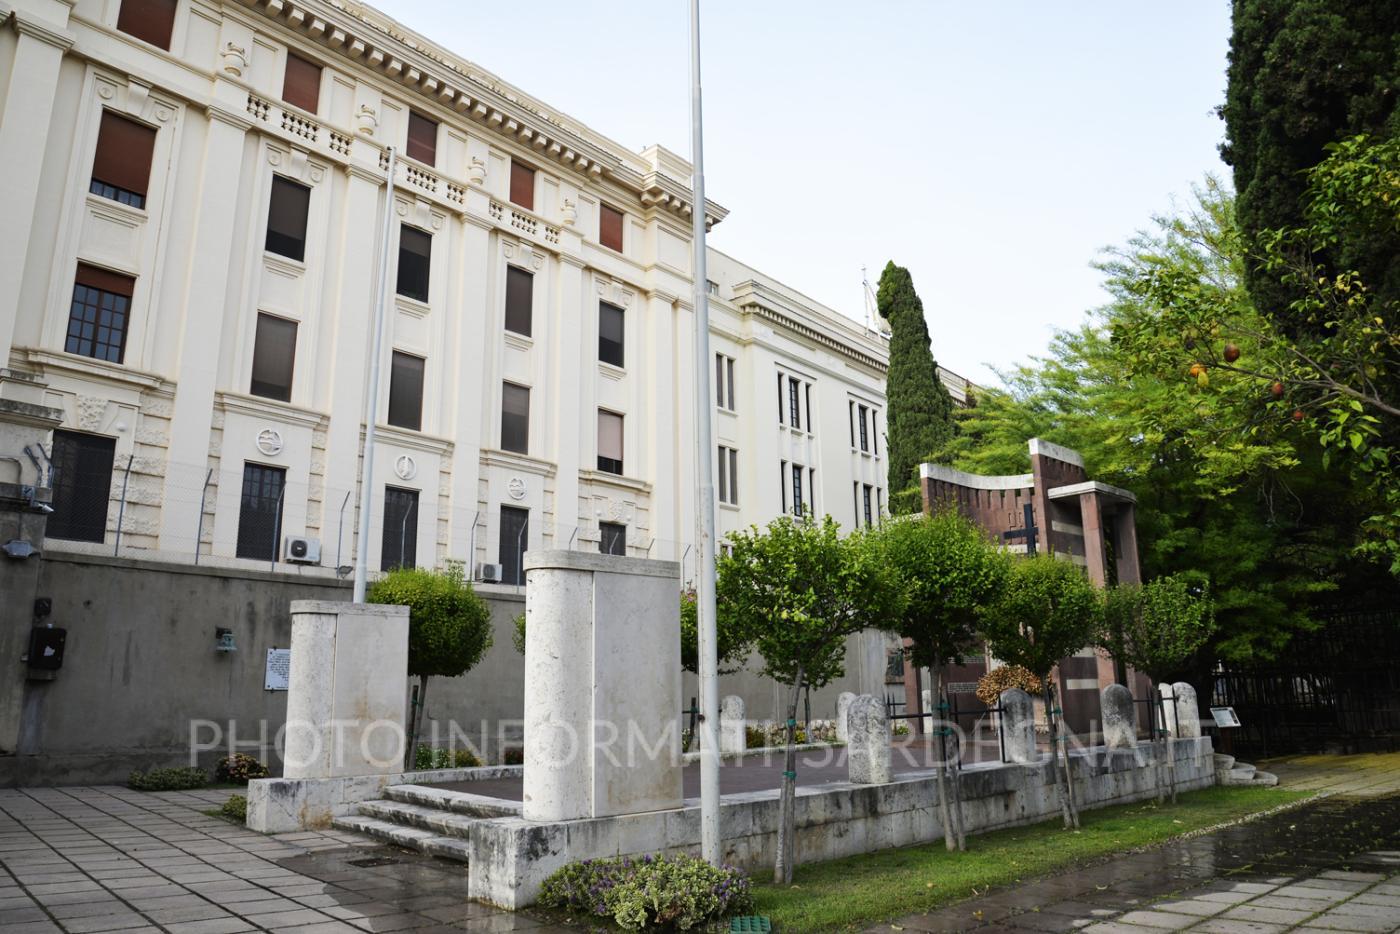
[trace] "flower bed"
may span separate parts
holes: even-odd
[[[562,908],[612,920],[625,930],[640,930],[657,927],[689,930],[751,908],[750,881],[740,870],[730,867],[716,868],[693,856],[647,856],[636,858],[628,857],[586,860],[570,864],[552,874],[544,883],[538,901],[546,907]]]

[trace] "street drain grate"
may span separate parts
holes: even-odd
[[[346,864],[359,868],[368,868],[398,864],[400,859],[390,856],[376,856],[352,860],[348,860]]]

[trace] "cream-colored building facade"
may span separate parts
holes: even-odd
[[[47,402],[66,413],[49,452],[1,452],[54,483],[50,546],[213,563],[265,562],[285,570],[295,539],[308,539],[304,573],[353,563],[369,353],[389,146],[399,154],[392,189],[388,316],[383,340],[369,565],[456,561],[513,579],[521,551],[541,547],[601,549],[682,561],[694,575],[693,329],[690,164],[661,147],[632,152],[364,5],[313,0],[0,0],[0,180],[7,217],[0,229],[0,362],[47,385]],[[885,504],[884,337],[713,249],[709,256],[714,434],[721,533],[805,507],[849,526],[877,520]],[[712,226],[727,212],[712,202],[703,207]]]

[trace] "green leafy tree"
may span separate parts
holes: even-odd
[[[896,572],[908,598],[903,612],[894,623],[899,635],[913,641],[907,653],[915,669],[928,668],[934,677],[933,693],[940,712],[938,729],[945,751],[947,730],[941,712],[947,708],[942,666],[974,651],[979,641],[976,629],[981,613],[996,597],[1009,572],[1009,560],[976,525],[955,510],[945,510],[931,516],[922,515],[889,522],[873,536],[886,564]],[[935,767],[940,813],[947,849],[965,849],[965,835],[957,783],[949,796],[941,760]],[[950,796],[955,804],[951,815],[949,806]]]
[[[728,536],[731,552],[718,558],[717,600],[720,629],[747,634],[764,663],[764,674],[789,687],[786,724],[785,767],[780,792],[779,836],[774,882],[791,883],[793,864],[795,769],[794,733],[798,700],[805,684],[818,688],[843,675],[847,637],[866,628],[887,628],[903,614],[906,598],[898,578],[864,534],[841,537],[837,524],[828,516],[819,521],[785,516],[770,522],[763,531],[756,527]]]
[[[982,614],[982,630],[992,654],[1005,663],[1023,666],[1045,682],[1045,702],[1052,743],[1052,755],[1062,761],[1061,805],[1066,828],[1079,826],[1067,747],[1063,749],[1058,726],[1058,687],[1050,679],[1051,670],[1064,658],[1095,641],[1102,615],[1102,595],[1077,566],[1047,554],[1016,561],[996,600]]]
[[[1193,582],[1182,574],[1154,579],[1143,585],[1129,584],[1112,587],[1105,594],[1102,622],[1096,641],[1114,660],[1118,681],[1126,683],[1125,667],[1130,667],[1149,676],[1157,702],[1156,686],[1182,667],[1207,643],[1215,629],[1214,610],[1207,583]],[[1164,747],[1157,757],[1159,772],[1159,800],[1161,800],[1160,768],[1163,762],[1167,763],[1172,802],[1176,800],[1174,762],[1166,756]]]
[[[460,563],[452,563],[440,570],[402,568],[393,570],[372,584],[367,593],[368,603],[408,606],[409,613],[408,673],[419,678],[417,705],[412,713],[405,755],[405,769],[409,768],[416,738],[421,732],[422,713],[426,703],[428,681],[431,676],[455,677],[472,669],[481,660],[493,641],[489,606],[475,592]]]
[[[953,405],[951,397],[939,377],[922,304],[915,290],[909,270],[889,262],[882,273],[878,287],[877,304],[880,315],[888,322],[891,333],[886,392],[888,477],[891,511],[897,513],[915,512],[921,507],[918,485],[918,468],[925,455],[939,447],[951,436],[953,429]]]
[[[721,616],[718,620],[717,639],[718,673],[722,675],[732,674],[742,669],[745,660],[750,650],[751,640],[748,634],[737,629],[731,621]],[[681,638],[681,664],[685,671],[698,674],[699,666],[697,597],[694,590],[686,590],[681,593],[680,614]]]

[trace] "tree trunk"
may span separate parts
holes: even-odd
[[[778,840],[774,872],[774,884],[790,885],[793,879],[795,824],[795,781],[796,777],[794,739],[796,713],[802,687],[804,672],[799,664],[793,686],[785,726],[785,741],[784,770],[780,787]]]
[[[1152,687],[1154,703],[1150,705],[1154,721],[1154,754],[1155,760],[1154,775],[1156,786],[1156,802],[1160,805],[1166,801],[1166,782],[1164,778],[1165,758],[1169,745],[1164,704],[1154,678]],[[1160,730],[1155,727],[1160,721]]]
[[[1177,801],[1175,774],[1176,769],[1175,764],[1174,748],[1171,736],[1167,735],[1165,740],[1166,750],[1166,764],[1170,802],[1175,805]],[[1173,708],[1172,713],[1174,722],[1180,723],[1176,708],[1176,696],[1173,688],[1172,700]]]
[[[1080,825],[1077,803],[1072,775],[1068,745],[1069,735],[1065,729],[1062,744],[1062,763],[1064,772],[1066,797],[1073,828],[1078,829]],[[1062,704],[1058,704],[1060,691],[1058,683],[1055,687],[1058,707],[1062,711]]]
[[[943,732],[941,710],[935,721],[935,729],[939,744],[938,757],[935,763],[935,775],[938,797],[939,815],[946,849],[951,852],[957,847],[957,830],[952,820],[949,799],[949,783],[946,778],[945,764],[947,756],[946,736]],[[942,688],[942,675],[939,660],[935,659],[931,669],[933,688],[930,695],[934,700],[935,705],[941,704]]]
[[[415,685],[410,693],[410,708],[405,729],[403,759],[403,771],[411,771],[414,764],[414,733],[416,714],[418,707],[419,686]]]
[[[1068,769],[1061,775],[1059,759],[1059,737],[1055,709],[1055,698],[1051,680],[1047,675],[1044,679],[1044,693],[1047,721],[1050,733],[1052,758],[1051,765],[1052,776],[1058,788],[1063,821],[1065,829],[1071,829],[1074,825],[1069,802],[1068,781]]]

